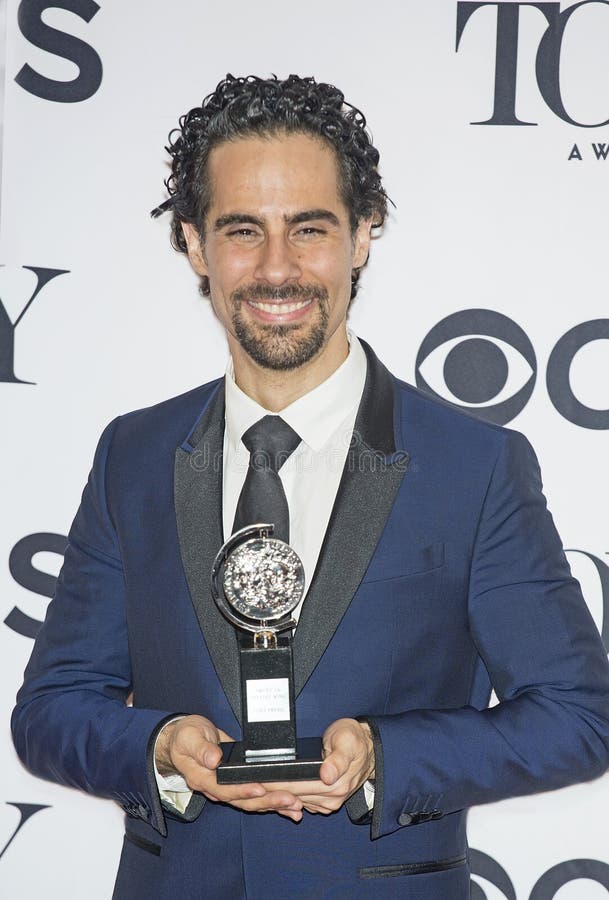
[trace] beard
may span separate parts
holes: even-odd
[[[323,286],[314,284],[290,285],[275,288],[259,284],[253,284],[239,289],[231,294],[232,310],[232,322],[235,335],[245,352],[262,367],[279,371],[286,371],[296,369],[311,360],[323,346],[326,337],[329,318],[328,303],[328,292]],[[285,301],[299,302],[308,300],[317,301],[316,314],[306,326],[298,324],[274,325],[250,322],[243,314],[243,304],[249,301],[260,302]]]

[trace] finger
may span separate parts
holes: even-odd
[[[335,809],[323,805],[315,804],[311,804],[307,803],[304,807],[305,810],[311,814],[329,815],[331,813],[335,811]]]
[[[200,740],[196,743],[180,745],[175,747],[172,753],[172,760],[175,766],[184,776],[188,781],[188,775],[196,775],[198,771],[202,778],[207,773],[214,772],[222,759],[222,750],[217,744],[204,740]]]
[[[233,801],[232,805],[249,812],[285,812],[300,813],[302,809],[302,803],[289,795],[278,793],[276,794],[268,794],[260,798]]]
[[[235,785],[218,785],[217,783],[213,786],[212,791],[221,802],[232,803],[251,800],[256,801],[269,796],[265,788],[260,784],[255,783]],[[296,799],[287,794],[285,805],[288,806]]]
[[[348,773],[354,762],[364,757],[366,748],[362,733],[360,724],[349,720],[340,720],[327,728],[323,738],[324,754],[324,760],[320,769],[320,778],[328,786],[335,784],[339,779]]]
[[[230,803],[235,800],[261,797],[266,794],[265,788],[259,783],[250,783],[238,785],[218,785],[215,769],[210,769],[191,757],[185,757],[180,768],[187,783],[191,789],[199,791],[204,794],[210,799],[219,800]]]
[[[170,724],[167,731],[169,742],[168,752],[171,762],[177,770],[181,772],[181,763],[190,758],[209,769],[216,768],[222,757],[222,752],[218,746],[218,732],[213,724],[202,717],[191,716]]]
[[[303,804],[301,800],[286,792],[274,792],[266,793],[263,797],[250,801],[246,801],[249,806],[255,806],[259,809],[266,809],[275,811],[282,810],[297,812],[301,812]]]
[[[228,793],[224,786],[217,785],[214,775],[207,770],[199,769],[192,774],[185,774],[185,779],[190,789],[202,793],[213,801],[233,804],[237,802],[251,800],[259,800],[267,794],[260,785],[253,785],[243,786],[241,790]]]
[[[232,803],[243,801],[254,801],[260,809],[265,804],[270,808],[287,808],[302,809],[301,799],[286,790],[274,791],[268,791],[263,785],[255,784],[253,785],[219,785],[212,790],[222,801]]]
[[[304,808],[310,811],[334,811],[342,806],[347,796],[342,793],[337,795],[332,795],[316,796],[300,798]]]
[[[223,755],[221,748],[217,744],[206,742],[206,744],[201,747],[200,755],[202,763],[208,770],[215,770],[221,762]]]
[[[284,810],[277,810],[278,814],[291,820],[297,823],[301,821],[303,817],[303,813],[302,810],[298,811]]]
[[[327,786],[333,786],[342,777],[346,775],[353,760],[353,755],[344,752],[340,750],[335,750],[328,755],[324,760],[320,769],[320,777],[322,782]]]

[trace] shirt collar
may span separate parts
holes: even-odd
[[[357,337],[348,330],[349,353],[346,359],[337,370],[318,386],[292,403],[278,413],[299,435],[304,442],[315,452],[320,451],[340,425],[360,402],[366,377],[367,360],[363,349]],[[229,360],[225,377],[226,429],[228,439],[236,451],[241,445],[241,437],[248,428],[265,415],[272,414],[257,403],[240,389],[235,382],[232,360]]]

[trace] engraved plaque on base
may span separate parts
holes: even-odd
[[[223,759],[217,771],[218,784],[257,781],[316,780],[323,757],[321,738],[296,738],[291,630],[297,624],[290,614],[300,601],[304,590],[304,571],[298,555],[284,542],[273,538],[273,525],[256,524],[235,532],[217,554],[212,571],[212,594],[222,613],[238,629],[243,737],[242,742],[222,744]]]

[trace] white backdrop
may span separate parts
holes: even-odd
[[[22,769],[10,745],[8,719],[32,644],[31,627],[45,616],[47,577],[58,573],[62,540],[74,515],[100,430],[117,414],[182,392],[223,372],[226,344],[184,258],[169,249],[167,217],[153,222],[147,212],[164,198],[166,136],[180,114],[198,103],[227,72],[286,75],[293,72],[336,83],[368,116],[388,191],[396,205],[382,239],[376,242],[352,315],[352,328],[370,342],[395,374],[464,404],[477,395],[481,414],[522,391],[521,400],[490,415],[528,434],[540,456],[548,500],[599,628],[608,599],[609,304],[606,295],[606,222],[609,118],[609,3],[459,3],[455,0],[310,0],[305,6],[267,0],[259,3],[143,0],[7,0],[0,274],[0,401],[2,413],[0,560],[0,703],[3,739],[0,748],[0,894],[9,898],[81,898],[85,872],[90,900],[110,897],[122,834],[121,812],[115,806],[36,779]],[[472,811],[468,826],[476,871],[486,862],[489,879],[475,878],[488,900],[596,900],[609,894],[609,844],[605,824],[609,779]],[[457,346],[473,334],[501,349],[477,363]],[[457,312],[471,310],[430,337],[416,366],[419,349],[436,324]],[[562,337],[582,323],[569,354]],[[456,52],[458,12],[464,28]],[[506,385],[497,360],[510,367]],[[36,287],[49,279],[25,310]]]

